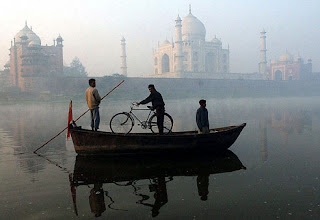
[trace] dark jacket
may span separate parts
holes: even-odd
[[[204,127],[207,126],[209,128],[208,112],[206,108],[204,107],[200,107],[197,111],[196,115],[196,119],[197,125],[200,130]]]
[[[140,104],[146,104],[150,102],[152,102],[152,107],[155,108],[159,106],[164,106],[165,104],[163,100],[162,96],[158,91],[154,90],[153,90],[147,98],[140,102]]]

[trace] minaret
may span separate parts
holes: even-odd
[[[260,55],[259,72],[260,74],[265,75],[266,73],[267,62],[266,53],[266,35],[265,35],[266,33],[264,29],[261,29],[263,30],[259,33],[261,34],[260,39]]]
[[[127,76],[127,69],[126,56],[127,58],[126,53],[126,44],[125,40],[126,41],[124,37],[122,37],[121,42],[121,57],[120,55],[121,59],[121,73],[119,74],[126,76]]]
[[[176,67],[175,72],[181,76],[183,73],[183,50],[182,33],[182,27],[181,23],[182,21],[178,14],[177,20],[176,18],[175,23],[176,21],[175,29],[176,33],[175,34],[175,45]]]
[[[58,64],[59,68],[57,70],[57,74],[62,74],[63,72],[63,41],[64,41],[60,34],[59,35],[56,39],[55,44],[56,50],[57,52],[56,57]]]

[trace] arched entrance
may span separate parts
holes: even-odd
[[[165,53],[162,57],[161,64],[162,69],[162,73],[165,73],[170,71],[169,60],[169,56],[166,54]]]
[[[208,53],[207,55],[206,53],[205,62],[205,71],[208,72],[214,72],[214,54],[212,53]]]
[[[283,75],[281,71],[280,70],[276,70],[278,71],[275,71],[274,76],[274,80],[283,80],[282,74]]]

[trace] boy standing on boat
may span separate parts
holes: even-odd
[[[99,105],[101,101],[101,98],[99,94],[97,89],[94,87],[96,86],[95,79],[90,79],[89,82],[89,86],[86,91],[85,94],[86,99],[88,106],[90,110],[91,116],[91,129],[97,131],[99,128],[100,119],[99,110]]]
[[[200,106],[200,107],[197,111],[196,116],[196,120],[198,128],[198,134],[205,134],[209,133],[209,127],[208,112],[206,108],[206,100],[201,99],[199,102]]]
[[[152,102],[152,106],[156,111],[157,120],[157,124],[159,132],[159,134],[163,134],[163,126],[165,109],[164,106],[165,104],[163,100],[162,96],[155,88],[153,84],[147,85],[150,92],[150,94],[147,98],[142,101],[137,103],[137,105],[144,104],[148,104],[146,103]]]

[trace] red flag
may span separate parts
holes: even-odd
[[[72,101],[71,99],[69,107],[68,122],[67,137],[68,139],[70,137],[69,126],[72,120],[73,120],[72,109]]]

